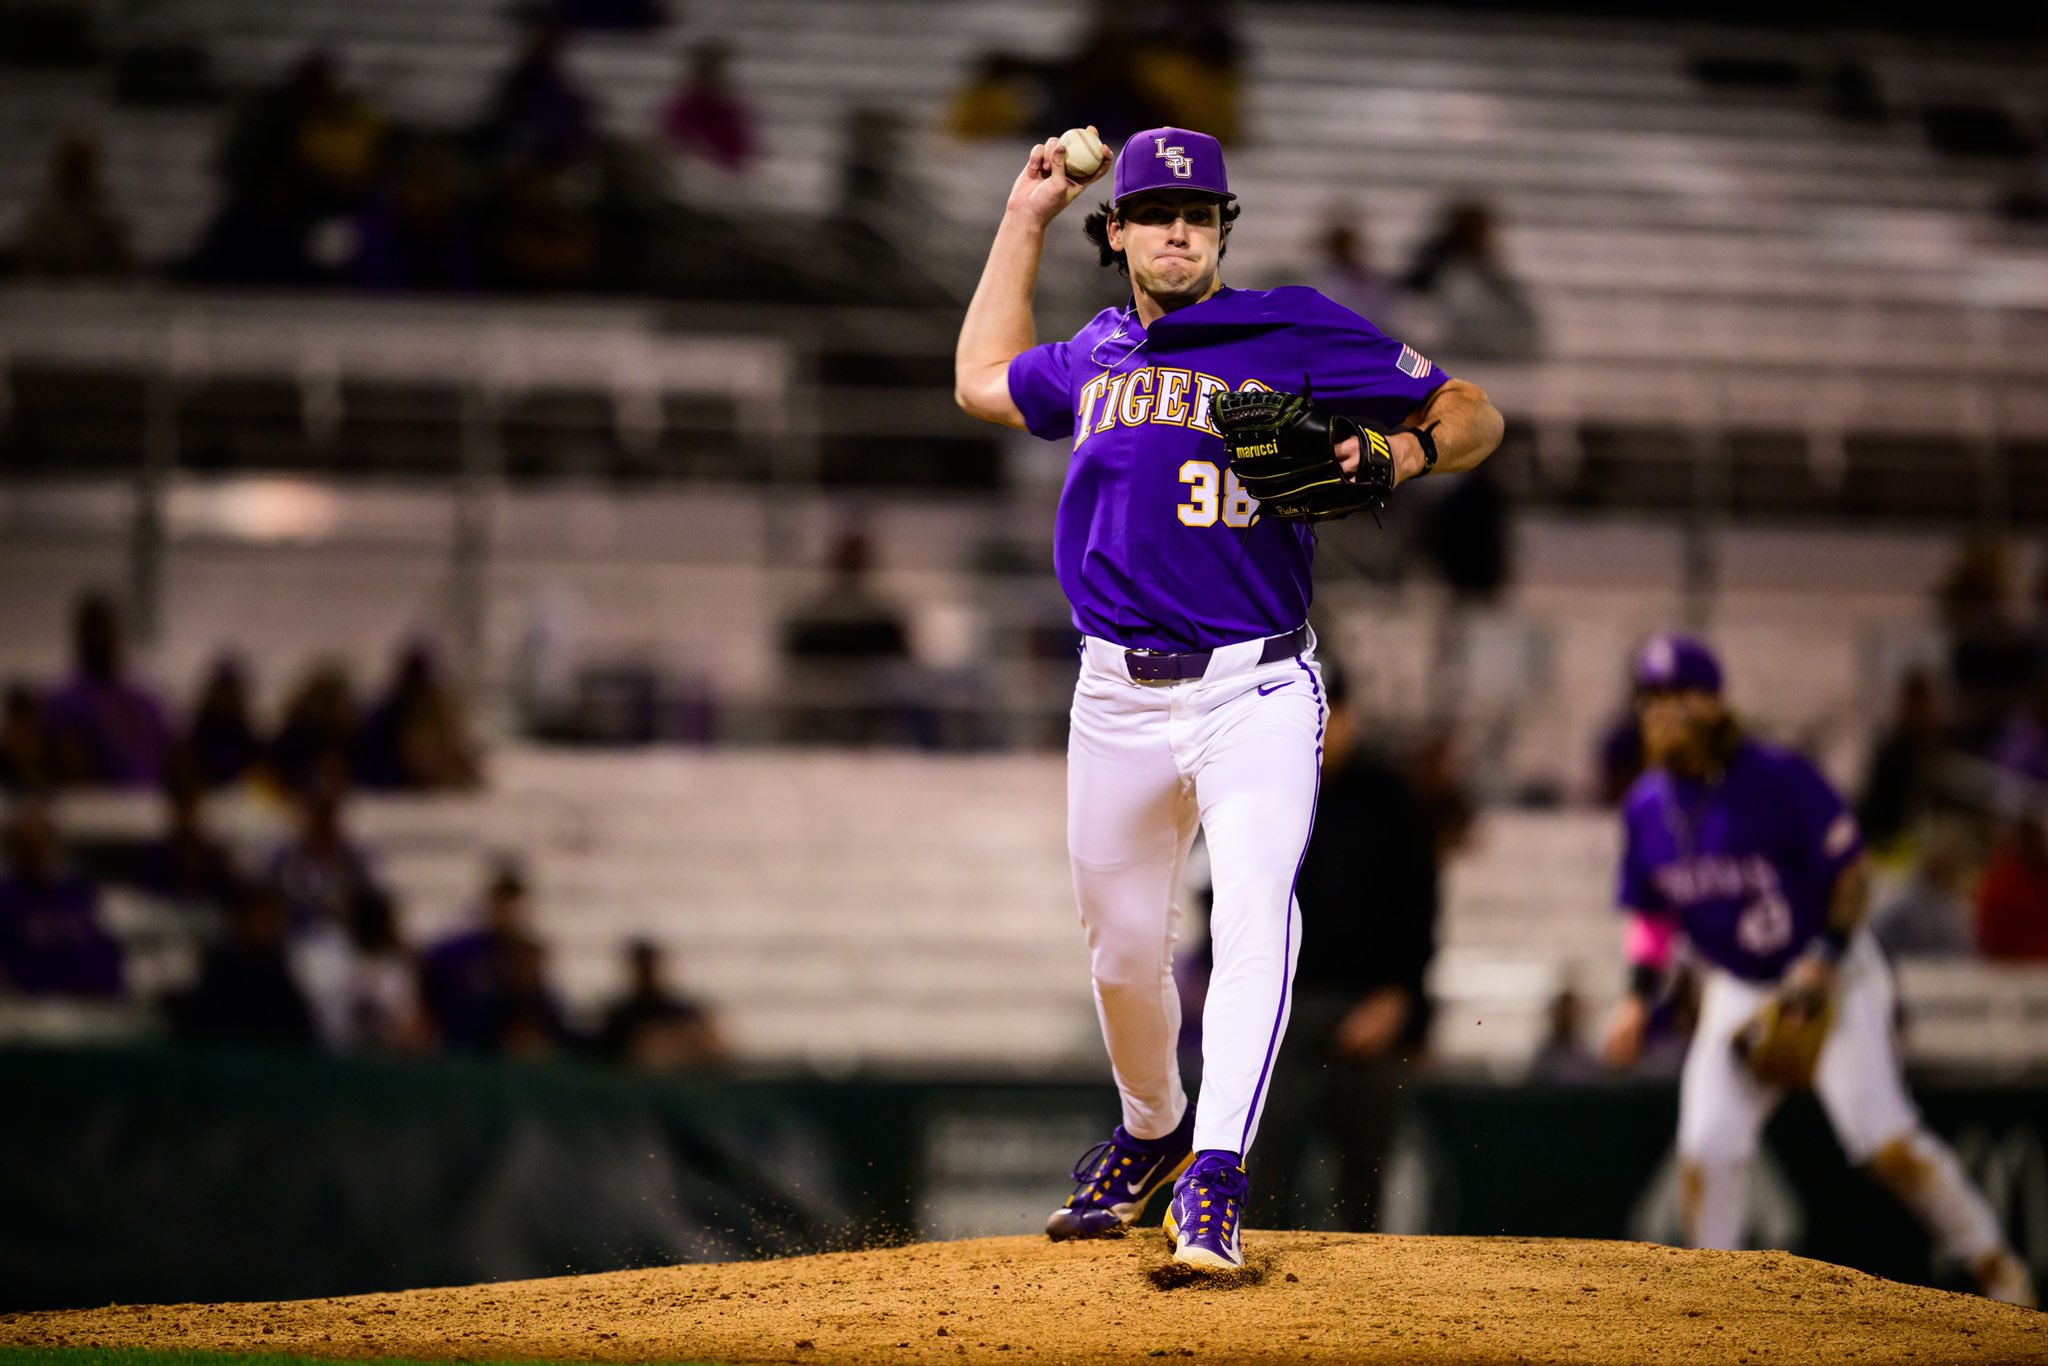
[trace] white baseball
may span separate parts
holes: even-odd
[[[1101,166],[1107,154],[1107,149],[1093,127],[1068,129],[1060,139],[1064,148],[1066,168],[1072,178],[1082,181],[1093,175]]]

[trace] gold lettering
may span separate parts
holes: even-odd
[[[1102,409],[1102,416],[1092,430],[1098,433],[1108,430],[1115,423],[1117,407],[1124,384],[1129,377],[1125,375],[1116,375],[1109,378]]]
[[[1210,402],[1217,394],[1229,392],[1231,387],[1228,382],[1217,377],[1204,373],[1196,376],[1195,381],[1197,390],[1192,413],[1187,425],[1194,429],[1213,435],[1221,435],[1210,417]]]
[[[1186,399],[1194,378],[1193,371],[1162,367],[1157,370],[1157,398],[1154,409],[1153,421],[1160,424],[1187,425],[1190,415]]]
[[[1075,443],[1077,447],[1089,435],[1095,409],[1108,387],[1109,376],[1106,372],[1097,376],[1085,385],[1079,396],[1079,405],[1075,427]]]
[[[1146,367],[1129,373],[1122,393],[1118,416],[1121,423],[1127,426],[1139,426],[1145,424],[1151,412],[1155,376],[1152,368]]]

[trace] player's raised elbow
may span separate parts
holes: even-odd
[[[954,393],[954,401],[961,411],[976,419],[1020,429],[1025,426],[1022,415],[1011,396],[1008,385],[1008,362],[995,366],[969,367],[956,365]]]

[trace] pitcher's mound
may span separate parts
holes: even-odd
[[[1250,1266],[1231,1277],[1196,1276],[1170,1262],[1163,1237],[1151,1230],[1110,1241],[1053,1244],[1040,1237],[997,1238],[748,1263],[704,1265],[282,1304],[116,1308],[0,1317],[0,1344],[108,1345],[416,1358],[774,1361],[830,1363],[1226,1361],[1384,1363],[1753,1363],[1757,1366],[2048,1362],[2048,1315],[1893,1282],[1780,1253],[1720,1253],[1601,1241],[1430,1238],[1271,1232],[1248,1234]]]

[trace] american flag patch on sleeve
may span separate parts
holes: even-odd
[[[1412,378],[1420,379],[1428,376],[1433,370],[1433,364],[1411,346],[1404,344],[1396,363],[1398,370]]]

